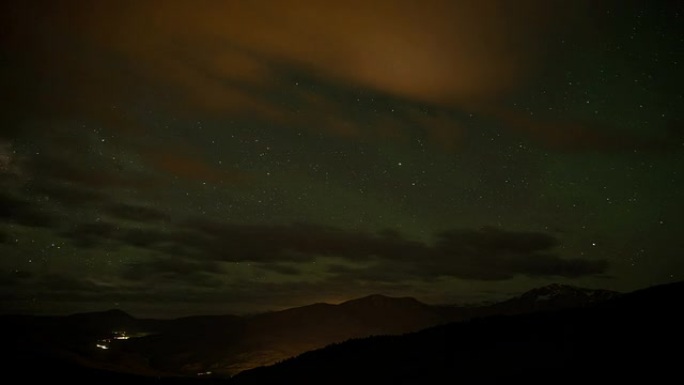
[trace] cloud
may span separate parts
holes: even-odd
[[[103,167],[84,167],[83,163],[83,159],[79,159],[78,156],[69,157],[50,154],[42,154],[31,157],[29,161],[29,167],[33,177],[62,182],[70,183],[88,189],[125,188],[148,188],[156,184],[152,179],[143,177],[139,175],[124,174],[120,172],[113,172],[103,169]]]
[[[58,217],[46,211],[39,208],[30,202],[13,196],[6,192],[0,192],[0,219],[5,222],[13,223],[29,227],[41,227],[43,228],[55,226],[58,222]]]
[[[548,36],[561,27],[573,27],[573,16],[593,11],[594,3],[580,0],[559,7],[542,0],[504,1],[434,1],[386,0],[247,2],[204,1],[191,4],[185,1],[137,2],[101,1],[91,6],[75,0],[37,6],[31,1],[13,1],[3,21],[6,33],[1,43],[8,53],[8,69],[22,81],[7,80],[21,109],[12,107],[11,114],[22,113],[26,119],[36,115],[36,107],[43,113],[95,117],[111,126],[139,126],[135,118],[119,116],[111,106],[126,106],[127,102],[151,94],[160,103],[168,102],[174,115],[196,115],[197,111],[237,115],[299,125],[300,118],[288,101],[301,95],[291,87],[297,83],[292,74],[305,74],[318,83],[432,105],[463,109],[470,105],[499,99],[526,79],[527,75],[542,66],[550,46]],[[380,134],[385,127],[393,134],[392,123],[357,125],[347,115],[348,108],[325,102],[308,104],[310,111],[323,104],[327,113],[315,114],[308,126],[342,136],[359,135],[359,130]],[[169,172],[192,177],[191,170],[200,169],[206,177],[217,176],[189,160],[160,157],[158,164]],[[452,142],[458,140],[438,116],[430,136]]]
[[[0,272],[0,287],[6,288],[14,290],[0,292],[2,299],[16,298],[24,296],[65,296],[65,297],[87,295],[94,296],[107,292],[114,288],[113,286],[96,281],[88,277],[77,276],[61,273],[45,273],[41,274],[33,272],[20,270],[16,270],[11,272]]]
[[[488,228],[476,230],[453,230],[437,234],[434,242],[430,244],[411,240],[396,232],[370,233],[309,224],[298,224],[289,226],[242,225],[200,220],[192,220],[177,224],[175,229],[164,231],[153,229],[131,229],[104,223],[85,225],[65,234],[79,245],[89,247],[99,243],[112,243],[138,247],[180,259],[175,266],[168,260],[157,260],[141,267],[142,271],[160,271],[167,268],[167,273],[176,273],[173,269],[193,271],[199,268],[215,268],[216,265],[190,264],[189,260],[202,261],[251,262],[263,269],[287,275],[296,275],[298,264],[312,262],[322,257],[336,258],[351,265],[333,266],[328,273],[356,280],[374,280],[397,283],[403,280],[432,280],[440,278],[455,278],[473,280],[506,280],[516,276],[576,278],[604,273],[608,267],[606,260],[562,257],[554,252],[560,241],[549,234],[532,232],[517,232]]]
[[[553,253],[553,249],[559,245],[559,240],[549,234],[532,232],[517,232],[501,230],[493,228],[485,228],[478,230],[461,230],[445,232],[439,235],[435,247],[441,256],[437,264],[428,263],[422,266],[434,275],[451,275],[468,279],[498,280],[511,278],[516,275],[524,275],[532,277],[558,277],[573,278],[604,273],[608,266],[606,260],[592,260],[581,258],[563,258]],[[453,259],[458,259],[454,264],[447,263]]]
[[[303,272],[297,266],[297,264],[291,263],[283,263],[272,262],[268,263],[264,263],[258,264],[258,267],[263,270],[275,272],[282,275],[295,276],[301,275]]]
[[[562,14],[542,1],[525,1],[513,7],[503,0],[486,5],[474,1],[456,2],[434,1],[428,6],[409,1],[332,1],[327,2],[314,1],[255,3],[230,3],[211,1],[191,5],[179,0],[160,3],[135,3],[101,2],[95,7],[83,7],[77,1],[62,6],[62,12],[46,9],[58,20],[51,25],[62,39],[78,39],[87,47],[121,55],[123,59],[137,61],[134,70],[180,87],[192,98],[210,104],[222,101],[225,108],[231,108],[234,102],[244,108],[244,101],[234,83],[260,84],[269,78],[269,67],[259,59],[264,57],[305,68],[371,88],[423,100],[440,101],[495,95],[515,84],[527,69],[530,57],[543,41],[535,37],[539,31],[554,27],[548,20],[562,18]],[[579,6],[565,8],[566,15]]]
[[[507,111],[500,111],[490,113],[502,122],[505,127],[524,134],[528,137],[547,147],[563,151],[632,151],[636,150],[656,152],[661,151],[677,151],[681,149],[681,144],[684,137],[683,125],[671,121],[669,130],[663,135],[658,137],[631,134],[618,128],[580,120],[550,120]]]
[[[424,248],[423,244],[405,239],[362,232],[344,230],[339,228],[302,223],[289,226],[267,225],[241,225],[202,220],[191,220],[180,225],[185,229],[202,235],[205,243],[192,245],[201,247],[203,252],[215,258],[229,261],[276,262],[303,262],[310,261],[320,256],[333,256],[353,260],[364,260],[373,256],[399,258],[406,258]]]
[[[158,256],[145,261],[130,264],[124,267],[121,274],[122,278],[133,281],[140,281],[151,282],[160,280],[175,284],[182,283],[197,287],[219,287],[222,283],[218,276],[225,272],[219,263],[215,261],[206,261],[187,259],[178,257]]]
[[[117,248],[123,246],[130,246],[182,257],[197,256],[208,249],[207,238],[201,234],[180,229],[173,229],[169,231],[165,231],[156,227],[148,227],[144,228],[130,227],[123,223],[101,220],[77,223],[63,231],[59,235],[72,241],[75,246],[88,249],[103,248]]]
[[[106,291],[110,285],[99,284],[90,279],[82,277],[77,277],[66,274],[49,273],[37,277],[38,280],[37,285],[45,289],[56,292],[65,293],[63,292],[72,293],[84,292],[89,293],[96,293]]]
[[[248,180],[248,175],[237,170],[224,168],[210,164],[199,156],[192,156],[172,151],[157,151],[153,152],[148,152],[145,156],[152,168],[175,177],[194,181],[215,183],[239,183]]]
[[[138,222],[152,223],[159,222],[167,222],[170,220],[170,216],[166,213],[160,210],[155,209],[151,207],[118,203],[120,204],[112,204],[105,207],[103,211],[110,216],[119,219],[128,220]]]
[[[555,237],[542,233],[505,231],[492,228],[484,228],[479,230],[454,230],[438,234],[436,243],[425,247],[420,254],[413,255],[411,260],[393,260],[389,258],[376,261],[369,266],[361,267],[353,267],[341,265],[333,265],[329,272],[342,277],[365,281],[398,282],[409,279],[430,281],[440,278],[449,277],[470,280],[507,280],[519,275],[534,277],[553,277],[574,278],[600,274],[606,271],[608,266],[606,260],[592,260],[580,258],[562,258],[551,251],[559,242]]]
[[[71,240],[77,247],[84,248],[94,248],[105,244],[109,244],[116,240],[120,231],[120,226],[110,222],[96,221],[94,222],[84,222],[73,225],[68,229],[61,232],[60,235]]]
[[[45,180],[43,181],[32,181],[26,184],[24,190],[31,194],[44,197],[48,199],[56,201],[65,206],[70,208],[81,207],[105,201],[109,198],[100,191],[82,187],[76,184]]]
[[[0,287],[13,287],[24,284],[32,279],[34,275],[30,272],[26,271],[13,270],[15,271],[0,271]]]
[[[0,139],[0,175],[17,175],[21,174],[21,169],[18,161],[16,152],[13,148],[12,143]]]
[[[681,134],[655,139],[627,135],[621,130],[589,122],[541,121],[521,115],[492,111],[492,107],[555,58],[555,32],[568,31],[580,42],[589,44],[594,25],[601,25],[602,8],[589,1],[575,1],[560,7],[543,0],[504,1],[430,1],[388,0],[245,2],[204,1],[196,4],[178,0],[159,2],[136,2],[100,1],[94,7],[75,0],[33,7],[30,1],[13,1],[3,22],[7,32],[0,44],[9,52],[7,69],[20,80],[7,79],[13,94],[6,131],[11,138],[18,133],[16,114],[24,114],[24,121],[42,115],[89,116],[108,127],[134,133],[149,130],[135,114],[123,112],[128,102],[147,94],[178,116],[239,116],[348,138],[403,139],[409,122],[425,131],[429,140],[450,151],[463,141],[464,122],[453,116],[454,111],[473,111],[501,121],[504,127],[519,132],[546,146],[565,151],[645,149],[675,148]],[[240,183],[250,178],[242,172],[218,167],[193,154],[164,150],[142,154],[156,171],[179,178],[216,183]],[[94,188],[138,186],[146,180],[104,172],[91,173],[47,158],[45,174]],[[376,115],[355,113],[344,92],[384,97],[401,104],[433,108],[433,112],[396,114],[376,110]],[[9,158],[0,143],[0,169],[9,167]],[[297,87],[299,77],[317,85],[313,88]],[[336,90],[337,95],[325,95],[324,89]],[[586,13],[595,15],[588,26]]]

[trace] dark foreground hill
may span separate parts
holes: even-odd
[[[307,353],[273,366],[254,369],[237,375],[230,383],[236,385],[259,384],[339,384],[362,383],[400,384],[440,384],[466,380],[473,381],[509,381],[513,380],[555,383],[592,383],[598,380],[619,381],[641,379],[656,383],[681,377],[684,318],[681,305],[684,294],[684,283],[676,283],[642,290],[590,307],[514,316],[496,316],[440,326],[407,335],[376,337],[354,340]]]

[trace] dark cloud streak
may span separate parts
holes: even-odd
[[[191,258],[196,261],[255,262],[269,270],[291,275],[296,273],[296,264],[310,262],[322,257],[333,257],[353,263],[371,264],[366,268],[342,268],[338,273],[387,280],[393,275],[393,281],[412,279],[427,280],[442,277],[450,277],[475,280],[506,280],[520,274],[535,277],[557,277],[574,278],[604,273],[608,267],[606,261],[577,258],[562,258],[552,252],[560,241],[549,234],[529,232],[516,232],[487,228],[476,230],[454,230],[438,234],[433,245],[410,240],[395,232],[377,234],[306,224],[275,226],[240,225],[205,221],[190,221],[180,224],[177,230],[166,232],[155,229],[129,229],[106,223],[90,224],[65,234],[79,245],[92,246],[98,242],[121,244]],[[205,265],[179,261],[177,265],[169,264],[170,260],[162,259],[142,266],[153,271],[166,269],[172,272],[174,266],[193,271],[192,267],[217,267],[213,264]]]
[[[104,212],[114,218],[139,222],[155,223],[156,222],[167,222],[170,220],[170,216],[164,212],[150,207],[126,204],[113,204],[105,207]]]
[[[52,227],[58,224],[59,217],[36,207],[36,205],[30,202],[13,196],[4,192],[0,192],[0,218],[5,222],[9,222],[29,227],[48,228]]]
[[[26,183],[23,190],[30,194],[47,197],[49,199],[53,199],[65,206],[70,208],[81,207],[109,200],[106,195],[99,191],[82,187],[78,185],[69,183],[51,182],[50,182]]]
[[[159,256],[143,262],[129,264],[123,268],[121,275],[122,278],[133,281],[141,281],[152,282],[160,279],[164,281],[177,283],[181,282],[189,285],[193,287],[217,287],[221,285],[221,281],[218,276],[225,272],[219,263],[215,261],[194,260],[181,258],[173,256]]]

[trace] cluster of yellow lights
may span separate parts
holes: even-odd
[[[126,340],[130,338],[129,336],[121,335],[113,337],[114,339],[119,340]]]
[[[110,348],[108,344],[110,343],[112,339],[119,340],[126,340],[130,339],[130,338],[129,334],[128,336],[125,331],[115,331],[112,333],[114,337],[100,340],[96,343],[96,347],[103,350],[109,350],[109,347]]]

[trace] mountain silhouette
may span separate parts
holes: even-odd
[[[570,383],[591,380],[632,380],[643,378],[658,382],[679,374],[680,358],[678,350],[684,340],[684,314],[679,309],[684,290],[684,282],[649,288],[585,307],[511,316],[496,316],[439,326],[401,336],[384,336],[353,340],[307,353],[275,365],[244,372],[236,376],[231,385],[286,383],[307,384],[347,384],[352,382],[406,384],[438,384],[459,381],[503,381],[520,380]]]
[[[489,305],[460,307],[427,305],[411,297],[397,298],[377,294],[351,300],[336,305],[321,303],[245,317],[229,315],[221,316],[197,316],[168,320],[137,319],[120,310],[79,314],[63,317],[0,316],[0,326],[13,332],[6,345],[8,350],[20,350],[27,361],[37,354],[97,369],[162,377],[193,376],[210,373],[215,376],[231,376],[250,369],[279,362],[306,352],[344,341],[372,336],[399,335],[453,322],[474,319],[494,315],[508,315],[586,306],[617,296],[617,293],[600,291],[555,285],[533,290],[505,301]]]

